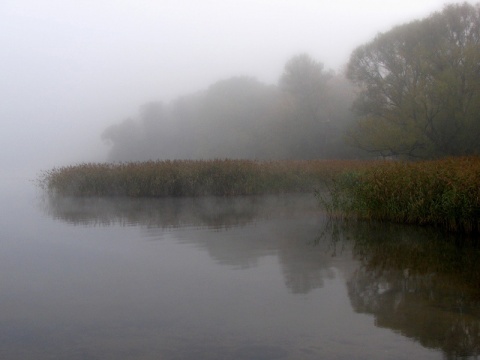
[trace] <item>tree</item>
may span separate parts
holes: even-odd
[[[274,103],[277,93],[276,89],[253,78],[245,76],[238,76],[215,82],[205,92],[197,116],[197,121],[200,126],[196,134],[198,142],[197,156],[201,158],[251,158],[258,159],[265,158],[265,151],[264,137],[268,120],[268,116]]]
[[[333,73],[324,71],[324,65],[316,61],[307,54],[296,55],[286,63],[283,73],[279,81],[280,87],[282,90],[292,95],[304,105],[309,112],[310,110],[312,116],[317,116],[319,111],[320,105],[325,105],[320,101],[325,95],[328,81],[333,75]]]
[[[277,126],[277,131],[284,143],[285,157],[300,159],[343,157],[351,156],[350,150],[344,141],[344,130],[350,122],[352,117],[349,108],[351,104],[352,96],[351,87],[341,75],[337,75],[332,71],[326,71],[322,63],[315,60],[307,54],[300,54],[290,59],[286,64],[282,75],[279,81],[279,87],[283,94],[278,107],[281,111],[279,116],[282,120]]]
[[[111,145],[109,160],[120,161],[130,160],[139,161],[154,159],[180,159],[243,158],[264,160],[279,159],[300,159],[336,157],[349,157],[353,155],[343,141],[343,132],[352,119],[349,109],[352,97],[351,84],[343,77],[324,70],[322,64],[305,55],[300,55],[291,59],[286,65],[278,86],[265,84],[251,77],[241,76],[217,81],[208,88],[191,95],[183,96],[169,103],[151,102],[141,106],[138,116],[108,127],[103,133],[102,138]]]
[[[281,116],[282,120],[279,135],[283,139],[287,157],[294,158],[315,158],[322,157],[325,143],[325,130],[328,120],[328,111],[324,100],[327,92],[327,82],[331,74],[324,71],[324,67],[322,63],[316,61],[307,54],[300,54],[290,59],[286,64],[282,75],[279,80],[279,88],[283,94],[279,106],[282,110]]]
[[[358,86],[358,93],[353,108],[360,118],[349,134],[351,142],[358,147],[385,156],[432,157],[460,155],[478,153],[480,149],[478,138],[480,134],[480,5],[465,4],[447,5],[442,12],[437,12],[422,20],[395,27],[387,33],[377,35],[374,40],[358,48],[352,53],[347,69],[347,77]]]
[[[112,147],[108,159],[117,161],[121,160],[126,161],[147,160],[156,158],[155,154],[160,153],[165,141],[171,137],[169,130],[165,130],[168,126],[168,118],[164,106],[161,102],[150,102],[140,106],[139,119],[128,118],[120,123],[112,125],[106,128],[101,136],[104,141]],[[161,141],[158,138],[163,134]]]

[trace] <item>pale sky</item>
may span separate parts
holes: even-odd
[[[85,161],[104,161],[108,148],[101,142],[100,135],[104,128],[129,116],[135,116],[140,105],[151,100],[168,100],[206,88],[218,80],[238,75],[248,75],[266,83],[275,83],[282,72],[285,62],[296,53],[307,52],[327,68],[338,71],[346,64],[353,49],[394,26],[429,15],[433,11],[441,10],[446,2],[442,0],[241,0],[1,0],[0,5],[0,137],[0,162],[4,173],[28,168],[29,172]]]

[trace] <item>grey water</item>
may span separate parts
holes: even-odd
[[[389,359],[425,359],[476,358],[480,353],[480,319],[478,250],[475,245],[426,229],[381,224],[371,225],[330,221],[321,210],[312,194],[227,198],[109,199],[52,199],[29,189],[1,192],[0,249],[0,359]]]

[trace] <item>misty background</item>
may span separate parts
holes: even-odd
[[[3,0],[0,4],[0,46],[2,50],[0,93],[0,162],[2,166],[2,180],[34,177],[41,170],[75,163],[144,157],[127,146],[119,147],[119,135],[144,136],[146,147],[161,152],[166,157],[247,157],[254,158],[283,157],[277,138],[297,129],[287,127],[286,114],[295,114],[295,97],[281,86],[287,63],[296,56],[306,53],[328,76],[326,87],[328,96],[349,96],[348,85],[342,81],[343,69],[355,47],[371,40],[378,32],[385,32],[395,25],[422,18],[443,7],[444,1],[435,0],[387,1],[374,0],[306,1],[249,1],[217,0],[195,1],[111,1]],[[200,120],[211,119],[220,134],[222,111],[217,98],[242,95],[245,102],[260,100],[250,108],[248,127],[232,132],[241,139],[243,154],[234,148],[216,154],[206,146],[220,137],[208,130],[200,144],[191,143],[192,133],[208,129]],[[165,140],[180,130],[186,136],[182,141],[191,145],[177,154],[166,141],[160,145],[148,137],[149,122],[151,118],[163,119]],[[345,109],[330,99],[325,102],[333,107],[322,123],[334,122],[332,142],[349,116],[338,115]],[[302,138],[302,131],[292,137]],[[266,122],[257,121],[260,115]]]

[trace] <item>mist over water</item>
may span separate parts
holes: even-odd
[[[225,198],[108,199],[104,198],[77,199],[33,198],[29,195],[13,204],[1,220],[0,280],[2,287],[0,353],[3,359],[67,357],[71,359],[92,358],[203,358],[245,359],[250,358],[314,359],[319,357],[402,358],[439,358],[456,355],[471,356],[478,354],[477,328],[479,319],[478,280],[475,259],[478,250],[466,244],[462,248],[440,233],[403,226],[330,223],[318,208],[312,195],[295,195]],[[13,197],[4,194],[2,199],[9,200]]]
[[[344,68],[353,49],[396,25],[424,17],[443,6],[443,1],[337,1],[333,3],[305,1],[108,1],[85,2],[5,0],[0,3],[0,45],[3,50],[0,89],[0,290],[0,359],[7,359],[194,359],[301,359],[338,358],[393,359],[474,357],[480,355],[477,247],[434,232],[395,226],[367,227],[329,223],[311,195],[274,197],[130,199],[48,198],[34,184],[41,170],[87,162],[186,158],[191,159],[234,158],[266,159],[359,157],[357,153],[339,143],[352,118],[353,89],[344,77]],[[298,56],[316,71],[302,78],[320,80],[313,92],[320,100],[312,102],[288,80],[288,62]]]
[[[104,0],[91,4],[71,3],[55,0],[38,1],[24,0],[15,1],[7,0],[0,3],[0,45],[6,50],[3,58],[0,117],[0,159],[4,171],[26,173],[33,177],[40,170],[79,162],[106,161],[109,147],[102,142],[101,134],[107,127],[137,115],[140,106],[151,101],[170,102],[180,97],[203,91],[216,82],[238,76],[251,77],[267,85],[276,84],[288,59],[297,54],[308,53],[327,68],[341,74],[352,49],[371,39],[376,33],[390,29],[394,25],[425,16],[444,5],[439,0],[423,1],[382,2],[373,0],[358,2],[342,1],[331,4],[306,1],[256,2],[211,1],[200,5],[194,1],[172,2],[127,1],[121,3]]]

